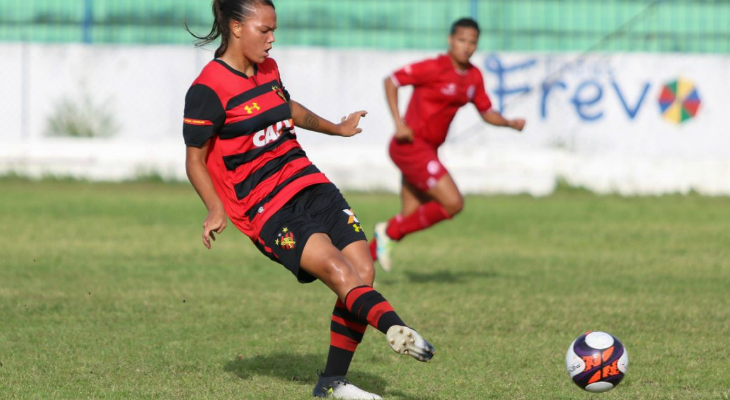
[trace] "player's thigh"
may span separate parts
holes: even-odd
[[[303,250],[301,261],[301,268],[321,281],[337,294],[340,299],[344,299],[346,295],[351,289],[365,284],[357,271],[346,256],[338,249],[333,245],[328,235],[321,233],[317,233],[310,236]]]
[[[365,284],[372,286],[373,282],[374,282],[375,272],[372,259],[367,241],[363,240],[359,240],[348,245],[342,250],[343,255],[348,259],[355,268]]]
[[[422,205],[432,200],[431,196],[421,190],[407,180],[403,176],[402,180],[401,195],[402,206],[401,215],[406,216],[411,214],[417,210]]]
[[[431,197],[445,208],[452,216],[459,212],[463,209],[464,199],[455,182],[448,172],[441,177],[434,186],[430,188],[427,192]]]

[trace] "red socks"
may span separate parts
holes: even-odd
[[[443,220],[451,217],[442,205],[435,201],[431,201],[422,205],[413,213],[405,217],[397,215],[389,220],[386,232],[391,239],[398,241],[407,235],[427,228]]]

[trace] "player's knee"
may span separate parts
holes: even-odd
[[[362,262],[357,265],[356,268],[361,279],[367,285],[372,286],[375,276],[375,269],[373,264],[370,260],[370,262]]]
[[[464,199],[460,196],[449,200],[442,205],[451,218],[453,217],[462,211],[464,207]]]
[[[324,279],[336,287],[350,287],[353,285],[358,285],[362,283],[359,272],[355,269],[345,257],[340,254],[327,257],[323,262],[323,266],[322,270],[325,276]]]

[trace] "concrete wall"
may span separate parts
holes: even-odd
[[[629,194],[656,194],[694,190],[707,194],[730,194],[730,129],[723,116],[730,102],[730,56],[610,53],[603,54],[479,53],[471,61],[483,71],[493,103],[509,117],[526,117],[529,123],[523,134],[484,125],[471,105],[460,111],[440,155],[465,192],[549,194],[558,178],[602,192]],[[212,55],[209,51],[177,47],[113,47],[0,44],[0,106],[4,111],[4,123],[0,131],[0,173],[11,171],[38,176],[44,174],[68,175],[104,180],[122,179],[153,172],[169,178],[185,179],[183,166],[184,148],[180,132],[185,90]],[[436,53],[286,48],[271,52],[280,66],[284,83],[294,99],[333,121],[354,110],[365,109],[371,113],[362,121],[363,134],[346,140],[298,130],[301,142],[314,162],[343,188],[397,190],[399,175],[387,156],[387,145],[393,126],[385,104],[382,81],[393,69]],[[63,98],[81,104],[84,97],[113,117],[119,131],[109,139],[55,138],[47,123]],[[680,100],[695,91],[700,105],[694,116],[681,122],[673,107],[662,111],[662,95],[666,85],[678,82]],[[409,89],[401,90],[404,107]]]

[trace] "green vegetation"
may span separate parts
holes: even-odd
[[[565,351],[572,340],[585,330],[605,330],[619,337],[628,348],[631,364],[625,381],[601,399],[729,399],[730,331],[730,199],[694,196],[624,198],[564,190],[548,198],[514,197],[469,197],[463,215],[407,239],[396,250],[394,272],[378,272],[376,286],[407,321],[435,345],[438,352],[432,363],[422,364],[391,352],[380,332],[370,329],[353,362],[350,378],[361,387],[393,399],[592,399],[570,382],[564,368]],[[334,297],[322,284],[299,285],[288,271],[264,257],[231,225],[208,252],[199,239],[205,210],[190,185],[149,183],[101,184],[61,181],[31,182],[14,177],[0,181],[0,399],[309,399],[318,368],[323,368],[329,339],[328,326]],[[346,196],[366,228],[398,211],[398,199],[393,195],[358,194]]]
[[[93,101],[88,93],[82,95],[80,99],[76,100],[66,97],[56,102],[52,115],[47,118],[46,123],[46,136],[74,137],[110,137],[115,135],[119,130],[119,125],[111,111],[107,101],[102,104],[98,104]]]

